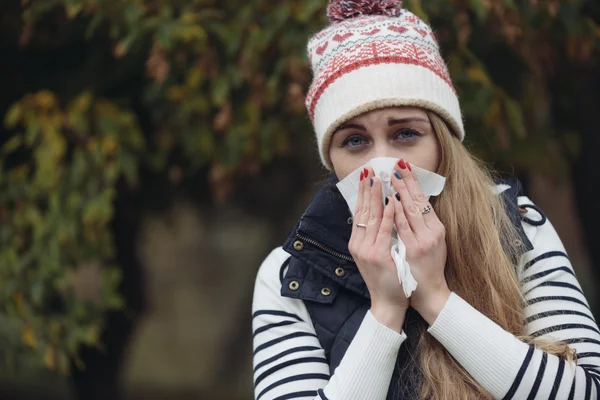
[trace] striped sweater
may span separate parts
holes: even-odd
[[[518,273],[525,300],[526,334],[548,340],[566,342],[577,351],[577,364],[572,364],[523,342],[504,330],[453,292],[429,331],[481,385],[497,399],[597,399],[600,392],[600,333],[559,237],[549,221],[530,207],[523,227],[534,248],[522,257],[518,266]],[[281,296],[280,267],[289,255],[278,247],[264,261],[257,275],[253,303],[254,391],[256,400],[314,399],[325,400],[385,400],[398,351],[406,337],[382,325],[368,312],[340,364],[331,377],[324,352],[320,344],[303,301]],[[519,204],[526,207],[533,204],[527,197],[518,197]]]

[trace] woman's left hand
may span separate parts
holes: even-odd
[[[400,238],[406,246],[406,258],[411,268],[411,272],[418,283],[417,288],[410,298],[410,304],[431,326],[443,308],[451,293],[446,282],[444,271],[447,258],[447,249],[445,239],[445,227],[439,219],[420,187],[408,163],[401,159],[396,167],[402,179],[398,179],[395,172],[392,183],[401,200],[395,199],[395,223]],[[431,210],[424,213],[425,209]]]

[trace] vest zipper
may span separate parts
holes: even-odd
[[[325,246],[311,239],[296,233],[296,236],[300,239],[305,241],[315,246],[329,254],[341,259],[351,262],[354,262],[353,258],[348,256],[332,250]]]

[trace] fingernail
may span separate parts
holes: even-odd
[[[360,180],[361,182],[364,178],[364,173],[362,170],[360,176]]]
[[[406,162],[407,168],[408,166],[409,171],[413,171],[412,170],[410,163]]]
[[[389,203],[389,197],[386,196],[385,203],[386,207]]]
[[[394,175],[397,179],[401,180],[402,178],[399,172],[400,171],[395,170]]]
[[[399,201],[400,201],[400,195],[397,191],[395,194],[396,199]]]
[[[404,160],[402,159],[400,159],[398,163],[398,165],[402,170],[406,169],[406,164]]]
[[[372,187],[374,184],[374,179],[372,178],[370,178],[370,186]]]

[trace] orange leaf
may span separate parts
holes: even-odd
[[[27,345],[32,348],[36,348],[37,346],[37,339],[35,333],[31,327],[30,325],[26,325],[22,332],[22,333],[21,337],[23,342]]]
[[[51,370],[55,370],[57,363],[57,352],[55,348],[51,346],[46,348],[44,355],[44,362],[47,367]]]

